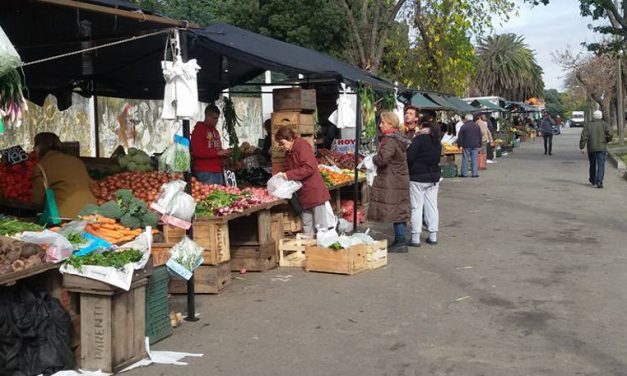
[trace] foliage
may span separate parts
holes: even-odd
[[[366,141],[373,139],[377,134],[376,114],[375,101],[375,94],[373,89],[366,86],[362,86],[359,90],[360,99],[362,104],[363,120]]]
[[[477,47],[478,61],[477,71],[473,81],[474,95],[495,95],[514,100],[522,101],[532,97],[541,96],[544,88],[542,77],[542,69],[535,60],[535,53],[527,47],[522,37],[512,33],[505,33],[481,38]]]
[[[545,107],[548,112],[554,117],[559,116],[563,118],[565,117],[564,104],[562,100],[562,95],[555,89],[544,90]]]
[[[65,263],[72,266],[81,272],[83,266],[90,265],[94,266],[113,267],[117,269],[122,269],[125,265],[139,261],[143,256],[142,252],[134,249],[126,249],[128,250],[116,251],[106,251],[101,253],[95,252],[82,256],[73,255],[68,258]]]
[[[119,220],[123,226],[133,229],[149,226],[154,227],[157,223],[159,218],[155,213],[149,210],[147,204],[134,196],[131,190],[126,189],[122,189],[114,192],[115,200],[107,202],[100,206],[92,204],[87,204],[79,214],[81,216],[97,214],[110,218]]]
[[[232,158],[237,161],[241,158],[239,146],[239,141],[236,130],[236,126],[240,124],[240,120],[235,112],[235,108],[233,102],[230,98],[225,96],[223,99],[224,105],[223,109],[224,119],[224,130],[228,135],[229,143],[233,151]]]

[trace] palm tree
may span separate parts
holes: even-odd
[[[481,38],[476,49],[478,63],[472,86],[472,90],[475,95],[494,95],[513,100],[523,101],[533,96],[542,96],[544,88],[542,77],[543,70],[537,63],[535,59],[535,52],[526,45],[523,37],[512,33],[506,33]]]

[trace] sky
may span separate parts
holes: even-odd
[[[585,47],[581,46],[581,42],[594,42],[600,40],[600,36],[589,29],[588,25],[592,23],[592,19],[581,17],[579,10],[579,0],[551,0],[548,6],[541,5],[532,7],[519,0],[515,0],[519,8],[518,16],[513,15],[507,23],[501,26],[495,22],[495,33],[511,32],[524,36],[526,44],[536,52],[536,60],[544,71],[543,77],[546,89],[554,89],[563,90],[564,73],[559,65],[553,61],[551,54],[556,50],[568,49],[575,53],[579,51],[586,52]]]

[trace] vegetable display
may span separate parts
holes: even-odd
[[[28,109],[27,103],[22,92],[23,90],[22,77],[17,69],[11,69],[7,72],[0,75],[0,126],[3,130],[2,123],[12,126],[19,127],[21,124],[23,112],[27,111]]]
[[[317,161],[321,164],[330,165],[334,165],[342,169],[347,169],[354,170],[355,166],[355,157],[354,153],[348,153],[344,154],[336,152],[331,151],[327,149],[319,149],[318,152],[319,156]],[[360,154],[359,159],[359,163],[364,159]]]
[[[128,264],[140,261],[143,255],[140,251],[133,249],[127,249],[129,250],[117,251],[107,251],[100,253],[94,252],[84,256],[72,255],[64,262],[80,271],[81,271],[83,266],[91,265],[96,266],[113,267],[117,269],[121,269]]]
[[[319,167],[319,170],[322,176],[324,182],[327,187],[328,188],[348,182],[353,181],[353,177],[349,175],[332,171],[323,167]]]
[[[130,147],[127,155],[118,158],[118,162],[121,167],[129,171],[134,172],[144,172],[153,170],[151,163],[151,159],[149,155],[143,151],[132,147]]]
[[[0,236],[0,275],[8,273],[20,271],[31,267],[43,263],[45,259],[45,251],[39,246],[31,243],[27,243],[7,237]]]
[[[231,187],[225,187],[217,185],[212,185],[212,192],[205,198],[199,202],[196,207],[196,215],[200,217],[226,216],[232,213],[242,212],[247,209],[263,203],[275,201],[276,198],[268,194],[266,189],[260,188],[247,188],[243,190]]]
[[[131,229],[135,229],[148,226],[156,226],[159,217],[158,214],[150,210],[145,202],[135,197],[132,191],[127,189],[116,190],[114,194],[115,200],[107,202],[100,206],[91,204],[85,206],[85,207],[78,215],[85,216],[97,214],[108,218],[119,220],[122,225]]]
[[[32,223],[28,222],[24,222],[13,218],[5,218],[0,220],[0,236],[11,236],[26,231],[43,231],[45,227]]]
[[[32,171],[37,162],[35,154],[31,153],[28,160],[22,163],[11,165],[7,163],[0,163],[0,196],[5,198],[22,202],[30,202],[32,197],[32,186],[31,179]]]

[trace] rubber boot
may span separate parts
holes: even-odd
[[[388,247],[388,252],[393,253],[407,253],[408,249],[406,244],[406,240],[404,236],[402,237],[395,237],[395,239],[393,243]]]

